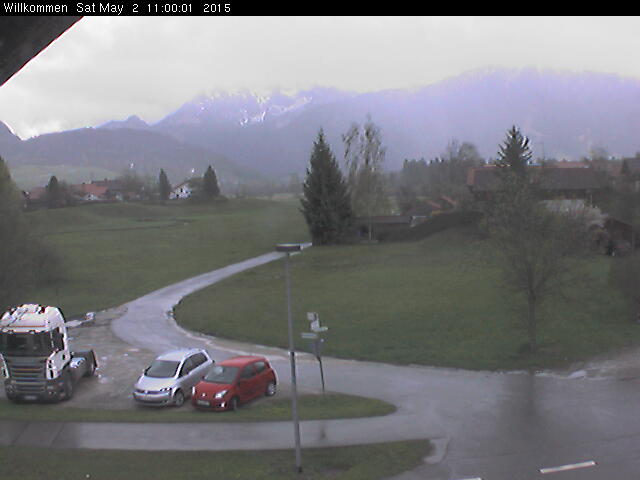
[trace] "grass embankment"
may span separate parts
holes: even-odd
[[[517,316],[522,314],[521,303],[512,293],[503,289],[500,272],[488,241],[479,239],[468,230],[444,232],[417,242],[355,246],[314,247],[292,258],[292,292],[297,343],[301,344],[299,332],[309,330],[305,312],[318,312],[322,323],[328,326],[324,351],[325,355],[404,364],[410,363],[478,369],[509,369],[554,367],[637,342],[640,338],[640,328],[631,322],[620,295],[608,285],[608,257],[594,256],[585,261],[581,281],[566,291],[567,298],[549,298],[540,313],[539,352],[535,355],[523,353],[521,347],[526,341],[526,333]],[[285,323],[286,315],[283,264],[276,262],[235,276],[186,298],[176,309],[176,318],[185,328],[254,343],[285,347],[287,343]]]
[[[296,201],[281,202],[245,199],[205,206],[169,203],[165,206],[118,203],[31,212],[29,217],[59,254],[63,268],[63,281],[25,294],[23,302],[59,305],[68,316],[116,306],[171,283],[273,250],[277,242],[308,241],[307,229]]]
[[[291,400],[287,397],[255,400],[242,406],[236,412],[218,412],[198,411],[187,405],[179,409],[169,407],[160,409],[151,407],[134,406],[128,410],[103,410],[68,407],[54,404],[50,405],[34,404],[13,404],[4,399],[0,400],[0,419],[31,421],[86,422],[134,422],[138,423],[157,422],[167,423],[240,422],[267,421],[291,421]],[[379,400],[341,394],[329,393],[324,396],[320,395],[303,395],[299,397],[299,415],[302,420],[316,420],[380,416],[392,413],[396,410],[393,405]]]
[[[38,480],[44,479],[87,480],[151,479],[156,480],[191,478],[211,478],[245,480],[314,480],[319,479],[346,480],[375,480],[389,477],[417,467],[433,447],[428,440],[330,448],[304,449],[302,453],[303,474],[295,473],[293,452],[289,450],[210,452],[167,452],[45,449],[0,447],[0,475],[3,479]]]

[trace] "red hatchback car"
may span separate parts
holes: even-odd
[[[266,358],[258,356],[238,356],[223,361],[214,365],[200,382],[193,388],[191,401],[193,406],[201,409],[222,410],[234,410],[241,404],[261,395],[272,396],[276,394],[276,375]]]

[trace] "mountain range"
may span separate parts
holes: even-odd
[[[445,80],[429,86],[408,90],[390,90],[360,94],[327,88],[315,88],[291,94],[276,92],[268,96],[246,93],[199,96],[154,124],[149,124],[134,115],[122,121],[111,121],[97,127],[43,135],[22,141],[0,122],[0,153],[12,166],[65,164],[100,167],[125,168],[131,165],[153,174],[163,167],[176,178],[188,177],[194,169],[199,175],[208,164],[213,164],[220,177],[231,183],[269,178],[285,178],[292,173],[304,173],[318,129],[322,128],[338,160],[343,155],[341,136],[353,122],[364,123],[368,115],[380,128],[387,151],[386,168],[392,170],[400,168],[405,158],[433,158],[442,154],[451,139],[472,142],[483,157],[494,157],[508,128],[516,124],[531,140],[535,156],[574,159],[588,155],[593,147],[602,147],[613,156],[632,156],[640,147],[640,80],[606,74],[557,72],[553,71],[485,69]]]

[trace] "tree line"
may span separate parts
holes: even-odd
[[[353,123],[342,137],[344,152],[342,167],[336,159],[321,129],[314,143],[303,187],[302,210],[309,227],[313,241],[320,244],[341,243],[347,238],[356,218],[360,218],[367,226],[366,230],[371,240],[373,217],[380,215],[387,215],[395,211],[404,213],[427,204],[429,199],[447,195],[461,201],[467,199],[466,177],[469,167],[481,164],[482,160],[474,145],[468,142],[451,141],[442,157],[430,161],[405,159],[400,173],[387,173],[384,169],[386,148],[383,144],[380,128],[368,117],[364,124]]]
[[[499,186],[488,202],[472,207],[481,210],[483,218],[480,229],[490,240],[501,270],[504,286],[522,300],[523,312],[519,317],[526,332],[526,352],[537,352],[541,305],[551,296],[559,294],[580,276],[583,260],[592,250],[590,227],[591,213],[588,208],[562,211],[545,205],[538,169],[528,168],[533,159],[529,141],[516,126],[512,126],[499,148],[494,163],[497,169]],[[302,210],[314,243],[321,245],[341,243],[349,236],[356,216],[367,218],[388,212],[390,186],[396,185],[396,200],[401,211],[407,211],[431,196],[447,194],[472,203],[467,193],[466,180],[468,169],[484,163],[473,144],[451,141],[444,156],[431,162],[423,160],[405,160],[402,170],[395,176],[385,176],[382,170],[385,152],[379,129],[368,119],[364,126],[354,124],[342,137],[345,149],[342,169],[329,146],[321,129],[314,143],[303,187]],[[640,275],[640,257],[634,254],[630,261],[612,263],[611,280],[627,297],[640,318],[640,297],[635,286]],[[640,226],[640,194],[629,185],[623,186],[618,191],[618,210]]]
[[[16,304],[23,296],[25,291],[37,285],[46,285],[59,279],[62,274],[62,263],[51,247],[46,244],[42,238],[33,227],[24,210],[24,198],[12,179],[6,162],[0,156],[0,309],[3,313],[6,307]]]

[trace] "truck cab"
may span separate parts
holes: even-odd
[[[3,370],[5,389],[8,399],[14,401],[57,401],[71,398],[75,384],[81,377],[92,375],[96,367],[95,355],[93,351],[79,352],[71,352],[64,317],[57,307],[26,304],[10,309],[0,319],[0,356],[3,361]]]

